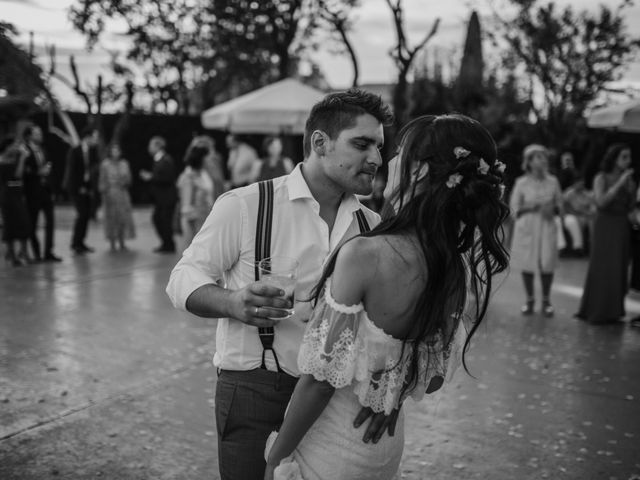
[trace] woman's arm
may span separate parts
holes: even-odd
[[[605,188],[605,180],[602,174],[597,175],[594,180],[594,192],[596,205],[601,208],[606,206],[614,200],[621,188],[623,188],[633,172],[629,171],[623,173],[619,179],[608,189]]]
[[[279,464],[281,460],[289,456],[326,407],[335,390],[328,382],[316,380],[312,375],[303,375],[297,384],[281,429],[267,459],[267,479],[273,468]],[[355,238],[344,245],[339,251],[331,281],[331,295],[339,303],[345,305],[355,305],[362,302],[369,284],[375,277],[376,259],[377,253],[373,247],[371,240],[364,238]]]
[[[303,375],[296,386],[282,426],[267,460],[267,465],[274,468],[285,458],[291,454],[307,432],[325,409],[335,390],[329,383],[316,380],[312,375]]]

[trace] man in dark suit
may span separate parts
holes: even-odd
[[[148,150],[154,161],[154,165],[151,172],[142,169],[140,173],[142,179],[150,182],[154,204],[152,220],[157,233],[161,241],[161,245],[153,250],[158,253],[173,253],[176,249],[173,237],[173,219],[177,201],[176,176],[176,169],[173,159],[166,152],[166,143],[163,137],[155,136],[149,142]]]
[[[55,224],[54,213],[53,191],[51,181],[51,163],[47,161],[45,153],[42,147],[43,141],[43,133],[40,127],[30,124],[23,132],[23,143],[20,150],[25,156],[25,165],[23,177],[24,190],[31,223],[30,241],[35,261],[57,262],[62,260],[53,253]],[[38,217],[41,211],[44,215],[45,225],[45,233],[44,256],[41,250],[37,232]]]
[[[64,183],[67,191],[70,195],[76,209],[77,214],[74,225],[71,247],[72,251],[80,255],[95,250],[84,243],[92,210],[93,203],[97,198],[97,190],[99,167],[99,157],[97,148],[98,140],[98,130],[91,128],[87,128],[83,131],[80,145],[71,149],[68,156]]]

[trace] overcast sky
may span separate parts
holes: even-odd
[[[93,82],[99,71],[108,77],[109,71],[107,49],[126,52],[128,40],[118,33],[121,29],[115,24],[101,40],[99,47],[91,53],[85,52],[85,38],[73,30],[67,18],[68,8],[75,0],[0,0],[0,18],[14,24],[21,32],[20,40],[26,45],[28,41],[28,32],[33,31],[37,52],[42,52],[45,44],[55,44],[59,55],[58,62],[61,72],[67,71],[68,55],[72,52],[75,56],[81,76]],[[463,45],[468,17],[474,7],[482,15],[489,15],[489,0],[405,0],[408,36],[413,45],[419,41],[431,26],[434,19],[440,17],[442,21],[440,30],[430,45],[432,50],[444,57],[459,54]],[[361,0],[362,6],[353,12],[354,30],[351,35],[360,61],[361,83],[373,83],[392,82],[396,72],[388,54],[389,48],[394,45],[395,37],[390,11],[384,0]],[[328,51],[318,51],[313,58],[319,63],[333,88],[347,87],[353,77],[349,60]],[[560,5],[570,4],[577,9],[597,9],[599,4],[618,5],[620,0],[557,0]],[[627,11],[626,23],[630,32],[640,33],[640,5],[636,5]],[[67,87],[56,85],[55,90],[66,106],[78,106],[77,100]],[[625,81],[640,82],[640,61],[629,66],[624,76]],[[42,57],[41,65],[48,67],[47,61]],[[492,53],[485,48],[485,55],[490,57]]]

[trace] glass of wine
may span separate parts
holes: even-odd
[[[273,256],[263,259],[258,263],[259,275],[260,280],[283,290],[284,292],[284,298],[290,301],[291,308],[285,309],[273,309],[284,312],[283,316],[267,318],[274,320],[283,320],[291,317],[294,313],[295,289],[297,277],[298,263],[295,259],[283,256]]]

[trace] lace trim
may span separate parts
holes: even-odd
[[[331,292],[331,286],[330,279],[327,279],[324,289],[326,294],[324,295],[326,303],[334,310],[341,313],[348,314],[356,314],[364,310],[364,306],[361,302],[357,304],[348,306],[338,302],[332,297]]]
[[[430,342],[421,344],[407,343],[402,351],[402,341],[393,338],[377,327],[370,321],[361,305],[336,309],[333,304],[338,304],[330,296],[325,294],[323,301],[319,303],[305,333],[298,360],[301,373],[313,375],[317,380],[326,381],[338,389],[351,385],[361,404],[375,411],[388,414],[409,396],[417,400],[423,398],[433,378],[438,377],[438,386],[450,379],[456,365],[451,356],[457,357],[458,343],[463,336],[459,325],[453,340],[445,345],[440,334]],[[413,390],[401,398],[402,388],[410,373],[410,360],[415,347],[419,349],[419,359],[417,384]],[[380,336],[378,330],[385,334]]]

